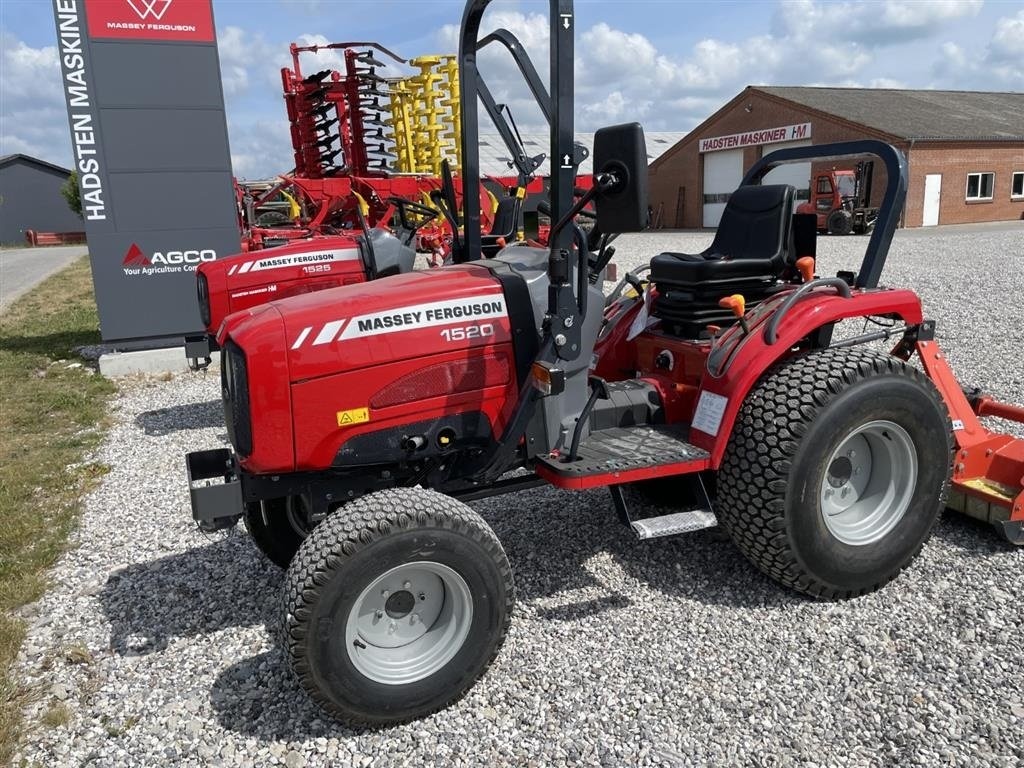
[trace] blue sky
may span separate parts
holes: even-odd
[[[577,123],[580,129],[636,118],[651,130],[689,130],[748,84],[929,88],[1024,91],[1024,2],[1003,0],[877,0],[873,2],[827,2],[816,0],[773,2],[576,1]],[[406,57],[453,51],[463,2],[442,0],[214,0],[233,159],[237,175],[254,178],[288,170],[290,150],[277,70],[288,61],[289,41],[375,40]],[[0,0],[0,154],[23,151],[66,166],[70,163],[68,131],[60,87],[51,4],[45,0]],[[546,69],[546,2],[495,1],[488,13],[489,23],[508,27],[522,39],[542,72]],[[498,100],[509,102],[522,126],[537,125],[539,118],[506,59],[486,56],[481,65]]]

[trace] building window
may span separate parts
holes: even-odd
[[[1012,174],[1011,193],[1011,197],[1015,199],[1020,198],[1024,198],[1024,171],[1019,171]]]
[[[971,173],[967,175],[967,179],[966,200],[970,201],[975,200],[991,200],[993,196],[994,178],[994,173],[987,172],[985,173]]]

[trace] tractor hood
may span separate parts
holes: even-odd
[[[287,358],[291,382],[305,381],[354,370],[365,370],[371,376],[373,366],[512,339],[508,311],[500,282],[485,268],[468,264],[394,276],[277,301],[267,304],[283,320],[284,336],[275,341]],[[226,330],[242,348],[263,347],[270,341],[263,333],[273,333],[271,324],[253,316],[249,322],[235,323],[232,315]]]
[[[223,289],[229,287],[233,290],[261,285],[276,279],[290,279],[302,276],[304,267],[315,265],[353,262],[359,268],[361,258],[357,235],[324,236],[300,240],[272,248],[239,254],[203,264],[198,269],[209,281],[211,289]]]

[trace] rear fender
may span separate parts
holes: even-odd
[[[776,343],[770,345],[766,340],[765,327],[789,292],[783,293],[765,302],[746,317],[750,332],[744,338],[738,324],[730,328],[716,340],[702,383],[692,424],[689,442],[710,452],[713,469],[719,467],[740,408],[750,391],[772,365],[794,353],[804,340],[820,328],[843,319],[884,315],[897,317],[909,326],[923,322],[920,300],[913,292],[905,290],[871,289],[854,291],[847,299],[830,290],[815,290],[793,306],[778,324]],[[727,365],[711,370],[718,349],[727,349],[732,346]]]

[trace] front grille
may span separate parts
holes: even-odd
[[[239,456],[244,458],[252,453],[253,445],[249,395],[247,365],[244,352],[230,338],[222,351],[221,360],[221,379],[225,421],[229,439]]]
[[[205,327],[209,327],[211,320],[211,314],[209,290],[207,278],[200,272],[197,278],[197,288],[199,309],[201,321]]]

